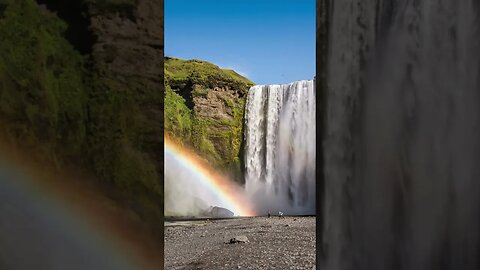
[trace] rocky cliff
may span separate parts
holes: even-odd
[[[0,117],[2,133],[10,144],[26,149],[39,161],[54,164],[60,170],[76,170],[95,179],[107,193],[151,223],[160,223],[163,210],[162,186],[163,172],[163,68],[162,64],[163,46],[163,1],[151,0],[96,0],[74,1],[46,0],[0,0],[0,35],[2,39],[0,46]]]
[[[244,111],[246,95],[253,83],[235,72],[231,70],[222,69],[215,65],[204,61],[196,60],[184,60],[167,57],[165,63],[166,96],[165,103],[165,132],[192,146],[203,155],[214,165],[235,177],[241,182],[240,156],[242,143]]]
[[[153,0],[87,0],[90,22],[90,29],[98,39],[92,48],[93,68],[96,79],[94,87],[97,107],[91,110],[96,117],[92,130],[96,135],[94,141],[99,147],[93,150],[95,156],[99,156],[96,169],[102,173],[104,178],[109,178],[118,186],[127,191],[127,195],[134,208],[146,217],[160,217],[162,213],[163,198],[159,196],[163,193],[163,109],[162,105],[163,67],[162,63],[163,49],[163,1]],[[104,138],[115,143],[106,147],[100,143]],[[98,135],[102,136],[99,142]]]

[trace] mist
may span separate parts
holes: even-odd
[[[166,215],[181,216],[201,216],[211,206],[220,206],[224,207],[217,194],[205,187],[197,178],[198,176],[193,172],[186,169],[170,155],[165,154],[165,159],[165,211]]]

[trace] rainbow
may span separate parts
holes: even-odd
[[[48,168],[35,166],[31,163],[16,160],[15,164],[4,159],[0,149],[0,217],[3,221],[0,225],[0,237],[3,249],[0,255],[8,254],[0,262],[0,268],[5,265],[15,269],[118,269],[159,269],[163,264],[163,258],[158,250],[161,245],[150,245],[149,234],[144,235],[139,223],[133,222],[108,199],[95,190],[74,179],[65,179],[69,177],[62,174],[50,173]]]
[[[234,212],[236,216],[254,216],[255,212],[248,202],[246,198],[242,196],[242,193],[236,185],[232,181],[218,173],[197,155],[192,151],[176,143],[168,137],[164,137],[164,149],[165,154],[171,157],[184,168],[194,175],[197,180],[207,189],[217,195],[224,205],[222,206]]]

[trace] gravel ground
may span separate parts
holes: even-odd
[[[256,217],[221,220],[201,221],[165,222],[165,269],[207,269],[211,270],[222,269],[315,269],[315,217]],[[249,243],[226,244],[230,239],[242,235],[248,237]]]

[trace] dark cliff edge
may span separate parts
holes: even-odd
[[[163,1],[153,0],[90,0],[80,1],[32,0],[0,0],[0,35],[2,39],[0,46],[0,117],[2,137],[9,145],[26,152],[32,159],[54,166],[57,170],[73,172],[91,179],[98,187],[124,207],[131,210],[153,228],[162,225],[163,205],[163,22]],[[157,228],[156,232],[160,235],[164,232]]]
[[[321,268],[321,262],[326,257],[322,235],[324,223],[322,212],[325,203],[323,203],[325,178],[324,173],[324,154],[323,143],[326,132],[326,113],[325,109],[327,106],[327,74],[328,52],[328,24],[329,20],[328,16],[328,12],[330,4],[328,0],[319,0],[316,5],[316,37],[316,55],[317,55],[315,84],[316,89],[316,114],[317,124],[316,126],[317,142],[323,142],[316,144],[316,209],[317,214],[316,223],[316,245],[318,257],[317,260],[317,268]]]

